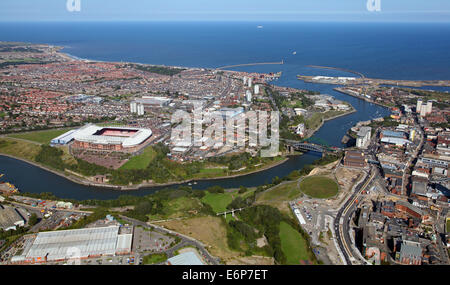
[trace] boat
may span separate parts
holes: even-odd
[[[198,182],[193,182],[194,185],[198,184],[196,183]]]
[[[2,178],[4,175],[5,174],[0,174],[0,178]]]
[[[258,29],[262,29],[264,27],[262,25],[258,25],[257,27]]]
[[[296,55],[297,52],[295,51],[291,54]]]

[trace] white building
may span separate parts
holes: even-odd
[[[432,113],[432,103],[434,103],[430,100],[429,99],[425,105],[421,99],[418,99],[417,102],[416,108],[416,112],[420,114],[421,117],[425,117],[427,115]]]
[[[246,100],[249,102],[253,101],[252,100],[252,94],[250,90],[247,90],[246,93]]]
[[[81,259],[104,256],[107,255],[111,256],[123,254],[128,254],[131,252],[132,234],[119,234],[119,226],[111,226],[109,227],[90,228],[45,232],[40,232],[32,244],[26,247],[23,252],[23,259],[27,262],[36,262],[59,261],[67,260],[76,254]]]
[[[298,134],[296,135],[304,136],[305,129],[305,125],[302,123],[300,124],[296,127],[295,133]]]
[[[248,78],[248,87],[252,87],[252,78]]]
[[[257,95],[259,94],[260,90],[260,86],[259,85],[255,85],[254,88],[254,94]]]
[[[130,103],[130,112],[133,113],[137,113],[137,103],[134,101]]]
[[[137,115],[141,116],[144,115],[145,111],[144,109],[144,105],[143,104],[139,104],[137,107]]]
[[[368,145],[370,141],[371,135],[371,127],[361,127],[357,134],[356,145],[359,148],[366,148]]]

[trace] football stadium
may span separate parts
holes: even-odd
[[[113,151],[132,153],[137,152],[149,143],[153,132],[149,129],[129,127],[102,127],[90,124],[79,129],[73,136],[73,141],[72,148],[90,150]]]

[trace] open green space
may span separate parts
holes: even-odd
[[[232,197],[230,193],[209,193],[209,192],[202,198],[202,202],[209,204],[216,213],[225,211],[227,206],[232,202]]]
[[[281,247],[286,257],[286,264],[292,265],[296,264],[300,264],[300,260],[309,260],[307,246],[306,242],[298,231],[297,231],[290,225],[283,221],[280,224],[280,232],[279,234],[281,242]]]
[[[10,138],[2,138],[0,141],[0,153],[8,154],[8,155],[33,161],[35,157],[40,151],[40,146],[36,144],[29,142],[17,140]]]
[[[300,190],[306,194],[311,197],[318,198],[328,198],[332,197],[336,195],[338,191],[338,184],[334,180],[327,177],[321,176],[310,176],[312,177],[307,177],[303,179],[300,183]]]
[[[291,200],[295,198],[301,194],[301,192],[297,185],[297,181],[293,181],[293,182],[283,184],[263,193],[258,197],[258,201],[274,201],[272,200],[282,201]]]
[[[447,218],[446,225],[446,232],[449,233],[450,233],[450,217],[448,220]]]
[[[161,262],[165,262],[167,259],[167,255],[164,253],[160,253],[162,254],[153,254],[145,256],[144,256],[143,260],[143,264],[145,265],[161,263]]]
[[[137,155],[131,158],[123,165],[122,165],[120,169],[145,169],[155,157],[157,153],[156,152],[152,147],[149,147],[145,148],[143,153],[139,155]]]
[[[23,133],[14,134],[10,134],[9,137],[28,140],[31,141],[43,144],[48,144],[54,138],[68,131],[70,129],[68,128],[64,129],[56,129],[40,131],[36,131]]]

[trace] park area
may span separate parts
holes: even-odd
[[[283,221],[280,224],[280,231],[279,235],[281,240],[281,247],[286,257],[286,264],[290,265],[301,264],[301,261],[305,261],[309,260],[309,259],[306,241],[303,238],[300,233],[287,223]]]
[[[64,128],[66,129],[53,129],[49,130],[37,131],[22,133],[12,134],[8,135],[9,137],[26,140],[31,141],[42,144],[49,144],[51,140],[70,130],[69,128]]]
[[[125,164],[120,167],[120,169],[145,169],[156,156],[156,152],[152,147],[149,147],[145,148],[142,154],[134,156],[128,160]]]
[[[337,183],[333,179],[323,176],[311,176],[303,179],[300,183],[300,188],[302,192],[311,197],[316,198],[330,198],[334,196],[338,193],[339,188]]]

